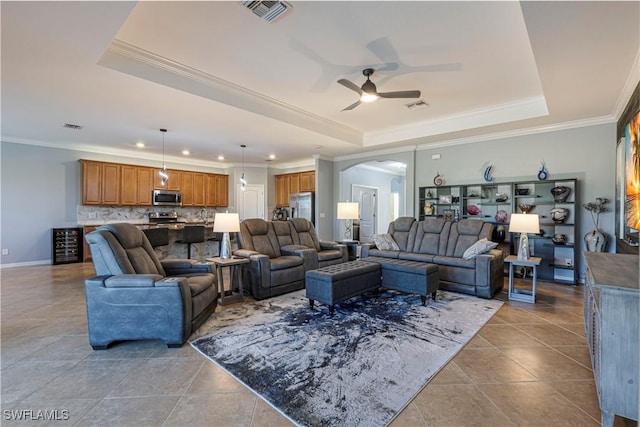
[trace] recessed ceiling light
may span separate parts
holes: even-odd
[[[144,148],[145,146],[146,145],[142,142],[137,142],[136,145],[138,148]]]
[[[189,150],[185,150],[187,149],[183,150],[182,149],[182,154],[184,155],[188,155],[190,154]]]
[[[275,154],[270,154],[269,157],[269,159],[274,160],[276,158]]]
[[[218,155],[217,159],[220,161],[223,161],[225,159],[223,155]]]

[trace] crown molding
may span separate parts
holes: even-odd
[[[613,116],[615,117],[616,121],[620,119],[635,89],[640,82],[640,50],[636,53],[636,57],[630,73],[616,104]]]
[[[367,132],[364,137],[364,147],[370,147],[395,142],[412,140],[423,137],[432,136],[470,129],[544,116],[549,114],[545,98],[541,95],[516,102],[502,104],[455,114],[432,120],[424,121],[410,125],[390,128],[375,132]]]
[[[332,161],[338,161],[355,160],[365,158],[369,158],[379,156],[402,153],[407,152],[412,152],[416,149],[415,145],[406,146],[393,148],[376,150],[368,151],[360,153],[341,156],[334,157]]]
[[[62,142],[54,142],[4,136],[0,137],[2,142],[21,144],[76,151],[98,154],[124,157],[149,161],[157,161],[159,166],[163,159],[161,155],[153,154],[138,150],[130,150],[118,149],[106,146],[98,146],[85,144]],[[173,164],[196,166],[220,169],[227,169],[234,166],[233,164],[228,164],[193,158],[187,158],[164,155],[165,163]]]
[[[150,81],[200,96],[312,131],[316,133],[338,139],[362,147],[363,132],[320,116],[199,70],[161,56],[118,39],[114,39],[98,62],[99,65]]]
[[[585,127],[604,124],[615,123],[616,119],[611,116],[604,116],[595,118],[578,120],[574,121],[513,130],[463,138],[446,140],[430,143],[415,146],[417,151],[429,150],[429,149],[445,147],[496,140],[514,137],[524,136]]]

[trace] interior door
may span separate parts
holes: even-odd
[[[238,213],[241,221],[250,218],[260,218],[265,219],[264,200],[264,185],[254,184],[248,184],[243,192],[240,185],[237,186]]]
[[[357,185],[352,185],[352,200],[359,202],[360,216],[360,231],[359,242],[368,242],[372,241],[372,237],[376,232],[377,200],[378,189],[376,188]]]

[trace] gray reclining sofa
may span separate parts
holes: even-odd
[[[399,250],[383,250],[376,248],[374,244],[364,244],[361,251],[361,258],[367,261],[394,259],[425,262],[435,264],[439,267],[440,289],[449,290],[491,299],[503,286],[504,276],[503,267],[504,257],[502,251],[494,249],[468,260],[462,258],[465,251],[479,240],[485,238],[491,240],[493,225],[480,220],[464,219],[457,222],[448,221],[441,218],[429,218],[418,222],[414,217],[400,217],[389,224],[388,232],[398,245]]]

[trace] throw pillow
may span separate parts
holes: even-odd
[[[388,234],[377,234],[372,237],[377,248],[381,250],[388,250],[399,251],[399,247],[391,235],[387,233]]]
[[[467,260],[475,258],[477,255],[488,252],[488,251],[497,247],[499,244],[488,240],[487,238],[483,238],[475,243],[466,250],[463,254],[463,258]]]

